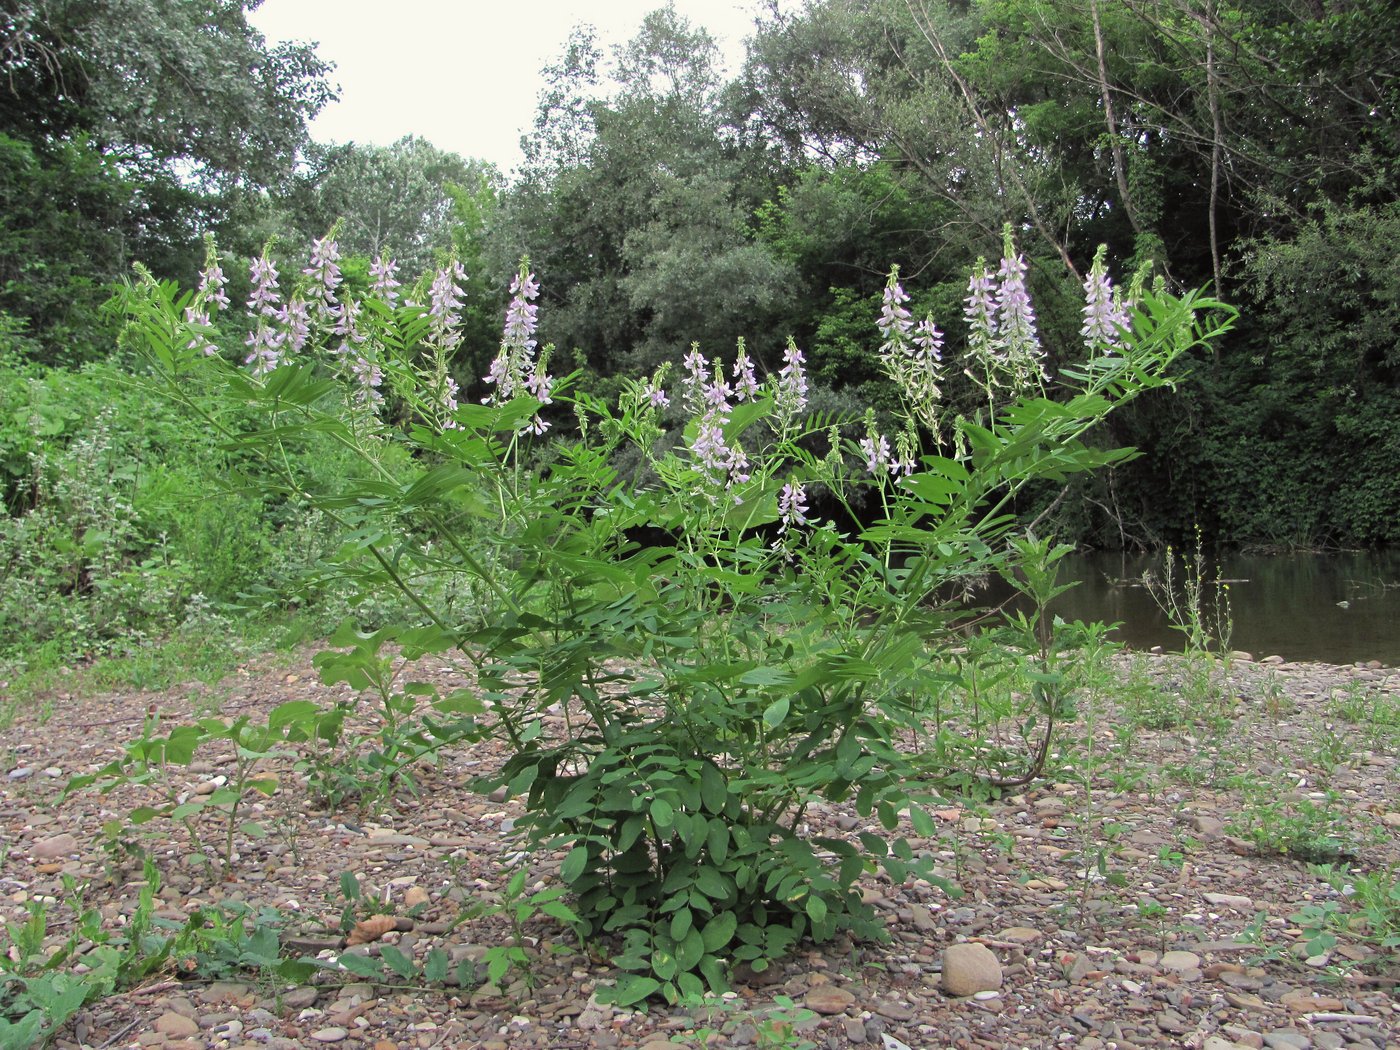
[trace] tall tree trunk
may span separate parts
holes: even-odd
[[[1110,144],[1116,181],[1124,210],[1135,233],[1142,233],[1128,182],[1125,159],[1119,135],[1107,73],[1104,44],[1098,0],[1090,0],[1090,10],[1094,31],[1099,87]]]

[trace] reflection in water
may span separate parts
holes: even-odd
[[[1378,660],[1389,666],[1400,666],[1400,551],[1256,556],[1227,553],[1219,562],[1219,572],[1228,584],[1233,624],[1231,647],[1261,657],[1275,653],[1289,660],[1312,660],[1339,663]],[[1140,581],[1144,572],[1162,573],[1163,556],[1100,552],[1066,557],[1062,563],[1061,582],[1080,581],[1052,604],[1053,612],[1067,620],[1098,620],[1123,624],[1113,637],[1139,650],[1159,645],[1179,649],[1184,636],[1173,629]],[[1008,587],[998,579],[989,586],[985,598],[996,601],[1008,596]],[[1209,578],[1215,579],[1216,565],[1208,566]]]

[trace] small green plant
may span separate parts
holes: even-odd
[[[441,648],[442,632],[389,626],[372,633],[360,632],[347,621],[327,640],[331,648],[317,654],[313,660],[327,686],[344,682],[362,694],[370,693],[377,702],[376,714],[381,727],[374,735],[347,734],[346,723],[357,703],[342,703],[320,715],[307,739],[310,745],[299,764],[313,792],[333,808],[348,798],[358,797],[364,806],[387,797],[398,785],[412,787],[411,766],[434,761],[441,747],[482,737],[477,718],[485,709],[479,697],[464,688],[443,696],[432,684],[398,680],[421,655]]]
[[[1263,852],[1283,854],[1314,863],[1332,862],[1353,856],[1359,844],[1347,821],[1341,798],[1335,792],[1327,792],[1321,800],[1298,796],[1266,797],[1261,795],[1248,799],[1242,812],[1227,825],[1233,833],[1251,842]]]
[[[202,908],[181,925],[155,916],[160,872],[147,860],[135,907],[124,925],[114,930],[106,925],[97,909],[84,906],[82,889],[69,877],[64,880],[66,904],[72,915],[67,935],[55,943],[51,937],[50,905],[36,900],[27,904],[28,917],[21,923],[6,923],[0,950],[0,1048],[7,1050],[43,1046],[82,1006],[134,985],[159,972],[171,970],[183,976],[227,977],[237,970],[260,968],[285,980],[304,980],[319,968],[313,962],[282,959],[276,931],[277,914],[235,912],[229,917],[218,911]]]
[[[277,779],[256,774],[266,758],[289,755],[282,746],[308,738],[320,709],[308,701],[293,701],[275,707],[264,724],[244,716],[228,721],[212,717],[172,728],[166,735],[159,735],[160,717],[153,714],[146,720],[141,736],[126,747],[126,754],[96,772],[70,778],[63,794],[98,785],[104,794],[120,787],[139,785],[155,791],[159,801],[133,807],[124,816],[103,826],[110,843],[120,841],[130,830],[162,817],[182,825],[197,855],[211,863],[215,851],[207,848],[198,821],[206,812],[218,813],[223,825],[221,841],[222,866],[226,872],[234,860],[236,831],[257,839],[266,836],[266,829],[256,821],[239,821],[239,813],[250,790],[269,796],[277,789]],[[233,756],[232,773],[227,782],[206,794],[186,791],[175,779],[176,770],[190,767],[196,753],[218,743],[231,748]]]
[[[1332,949],[1340,938],[1363,943],[1378,949],[1381,959],[1393,962],[1400,961],[1400,868],[1394,867],[1368,874],[1352,871],[1346,866],[1320,865],[1312,870],[1340,895],[1335,899],[1305,905],[1290,919],[1303,927],[1309,955],[1321,955]]]
[[[526,924],[543,915],[554,919],[576,933],[579,922],[577,914],[563,900],[568,888],[562,886],[545,887],[526,894],[527,869],[522,866],[514,871],[497,900],[490,902],[478,902],[463,910],[458,922],[485,916],[503,915],[511,927],[511,939],[509,943],[494,945],[486,950],[481,961],[486,964],[486,979],[498,988],[511,970],[518,971],[528,987],[533,987],[533,961],[526,949]]]
[[[1170,546],[1165,550],[1161,575],[1146,571],[1141,579],[1144,587],[1167,619],[1170,626],[1184,636],[1187,653],[1208,653],[1213,650],[1228,660],[1233,627],[1229,598],[1229,585],[1217,573],[1213,581],[1207,576],[1201,528],[1196,526],[1194,552],[1181,556],[1181,569],[1178,575],[1176,551]]]

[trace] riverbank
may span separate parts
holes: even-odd
[[[289,757],[266,762],[277,789],[244,808],[269,833],[255,840],[237,832],[231,876],[210,886],[182,828],[156,819],[136,837],[161,874],[154,914],[173,925],[214,904],[276,910],[283,945],[308,954],[338,954],[343,916],[393,915],[399,927],[355,951],[391,955],[422,965],[436,948],[455,967],[466,959],[467,988],[393,978],[394,987],[325,981],[299,986],[232,969],[216,982],[177,980],[181,959],[131,989],[86,1007],[63,1029],[58,1047],[477,1047],[494,1050],[534,1047],[751,1046],[774,1017],[796,1022],[797,1036],[820,1047],[1201,1046],[1386,1047],[1400,1038],[1400,1018],[1392,995],[1400,964],[1379,952],[1377,929],[1354,918],[1400,864],[1400,670],[1235,658],[1225,666],[1170,656],[1124,656],[1109,695],[1080,699],[1077,722],[1064,728],[1053,778],[993,802],[951,801],[936,814],[936,835],[912,843],[933,853],[962,896],[870,875],[863,890],[886,922],[890,943],[809,945],[767,974],[742,974],[727,1006],[618,1012],[590,998],[609,966],[579,950],[556,921],[537,915],[523,925],[528,967],[511,971],[498,986],[478,983],[473,962],[515,939],[500,913],[457,923],[464,905],[501,902],[518,806],[467,794],[460,785],[496,759],[487,747],[454,752],[419,776],[419,797],[402,796],[380,812],[328,811],[309,796]],[[103,825],[150,798],[140,786],[59,796],[68,778],[112,761],[154,712],[174,723],[201,714],[256,717],[291,699],[331,706],[347,694],[321,684],[307,658],[279,666],[248,664],[220,685],[84,696],[57,694],[19,714],[0,753],[0,832],[9,849],[0,866],[0,914],[13,923],[32,901],[50,901],[51,934],[62,937],[72,921],[63,880],[70,878],[114,930],[137,910],[142,867],[103,847]],[[233,772],[232,755],[214,753],[172,773],[178,790],[194,800],[221,790]],[[976,995],[948,995],[944,970],[962,962],[948,947],[981,943],[994,959]],[[813,805],[810,832],[845,837],[880,829],[845,805]],[[427,676],[442,686],[461,686],[459,672],[443,661]],[[1349,864],[1355,875],[1330,886],[1315,866]],[[541,861],[526,886],[550,885],[551,865]],[[221,826],[210,809],[198,829],[213,842]],[[344,872],[353,873],[358,899],[346,900]],[[1400,931],[1400,900],[1387,913]]]

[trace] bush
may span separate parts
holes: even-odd
[[[804,937],[881,933],[854,883],[877,859],[894,880],[939,878],[902,837],[809,838],[804,814],[818,800],[849,800],[895,834],[906,817],[925,835],[933,829],[919,777],[938,772],[939,754],[910,755],[895,739],[922,725],[952,629],[943,589],[968,576],[1053,560],[1044,543],[1012,542],[1011,499],[1028,483],[1124,460],[1130,452],[1090,450],[1080,438],[1119,404],[1167,382],[1169,366],[1185,350],[1222,329],[1197,326],[1196,313],[1219,305],[1198,297],[1142,296],[1130,316],[1102,283],[1088,362],[1061,375],[1052,399],[1010,235],[1000,277],[983,276],[970,367],[983,380],[986,403],[970,415],[944,418],[939,399],[941,334],[910,319],[895,275],[884,297],[882,364],[903,392],[905,425],[892,441],[868,419],[859,442],[841,436],[842,417],[807,413],[803,355],[790,344],[782,370],[760,385],[741,354],[729,370],[692,349],[678,390],[665,389],[666,366],[648,380],[626,380],[617,405],[603,403],[548,375],[549,347],[537,354],[533,338],[537,284],[523,265],[482,403],[462,403],[448,367],[457,339],[457,267],[439,270],[417,306],[396,304],[386,282],[361,302],[339,302],[334,243],[318,242],[304,280],[289,291],[307,320],[293,327],[266,277],[251,373],[201,350],[213,297],[147,281],[127,296],[130,336],[172,398],[344,530],[340,558],[359,553],[360,582],[404,593],[422,624],[364,637],[347,657],[319,657],[330,682],[356,672],[345,661],[376,661],[377,638],[396,637],[416,653],[459,651],[474,667],[478,697],[454,700],[456,714],[475,714],[467,735],[499,739],[511,754],[499,776],[481,783],[525,796],[533,848],[558,851],[583,936],[613,945],[619,1003],[721,990],[734,963],[761,969]],[[361,470],[325,490],[281,449],[312,432],[359,456]],[[674,394],[690,416],[681,445],[663,450],[657,412]],[[1040,682],[1020,715],[1053,719],[1057,700]],[[623,448],[649,465],[643,482],[626,481],[614,464]],[[814,521],[806,486],[824,486],[838,511]],[[546,442],[563,404],[572,408],[578,431]],[[441,580],[461,581],[475,601],[447,603]],[[852,507],[862,497],[881,510],[867,527]]]

